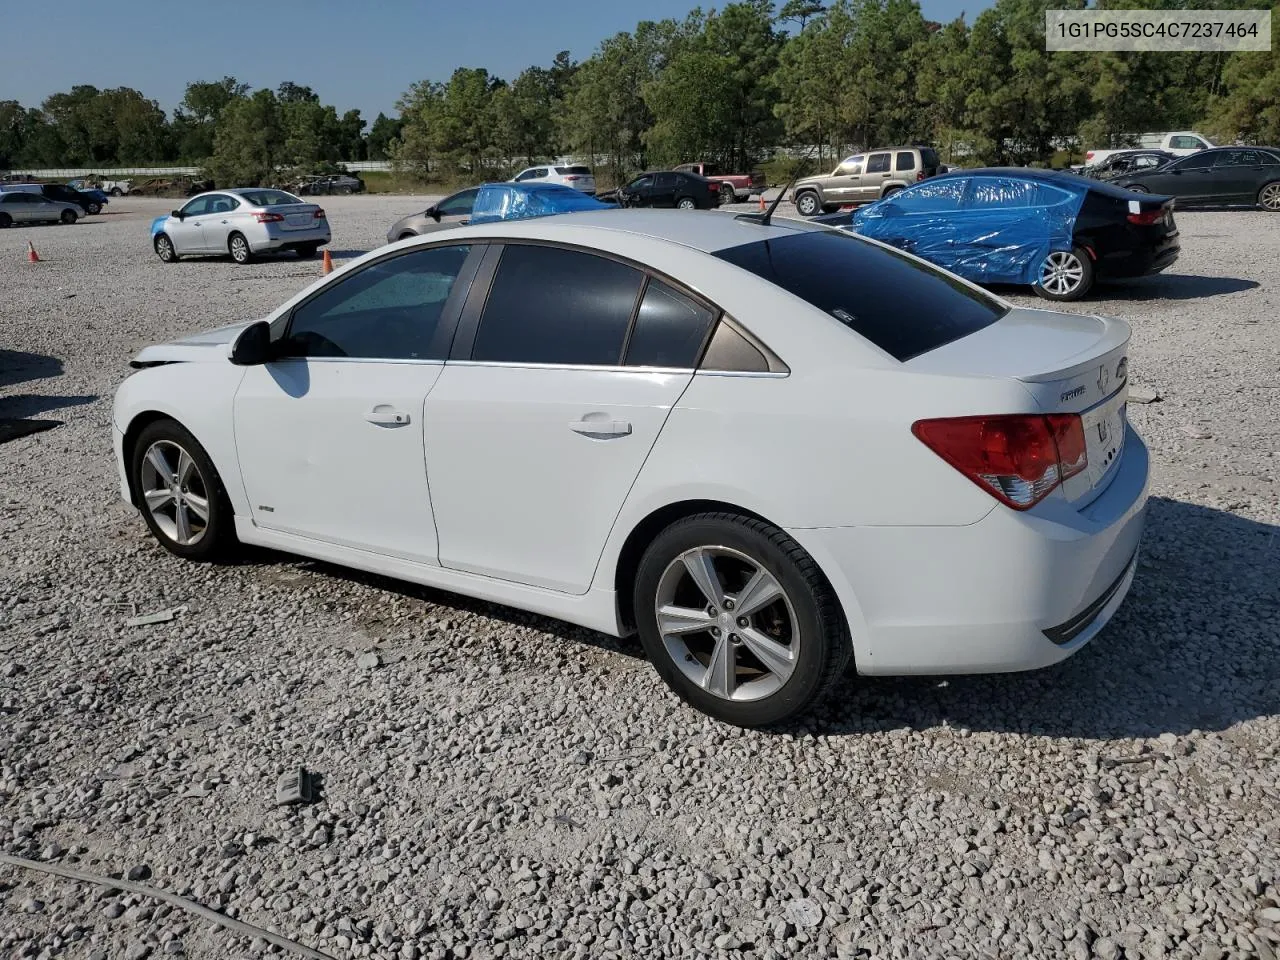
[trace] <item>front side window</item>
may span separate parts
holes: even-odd
[[[443,216],[468,216],[472,213],[478,189],[471,189],[462,191],[447,198],[438,205],[437,210]]]
[[[645,290],[627,348],[625,364],[629,366],[642,366],[694,368],[714,317],[712,311],[659,280],[651,278]]]
[[[1202,153],[1185,158],[1173,165],[1173,168],[1184,171],[1206,169],[1213,165],[1215,158],[1213,154]]]
[[[890,154],[886,153],[872,154],[868,159],[866,170],[867,173],[875,173],[888,172],[890,168]]]
[[[1132,169],[1138,170],[1147,169],[1153,169],[1161,164],[1161,160],[1157,157],[1149,155],[1135,157],[1132,162]]]
[[[959,209],[963,197],[966,181],[962,179],[957,178],[932,182],[909,188],[897,194],[885,204],[886,210],[900,214],[923,214],[948,212]]]
[[[181,213],[185,216],[199,216],[208,213],[212,198],[207,196],[202,196],[193,199],[181,209]]]
[[[450,245],[415,250],[377,262],[330,285],[295,309],[279,349],[281,356],[323,358],[341,357],[394,360],[443,359],[444,350],[433,349],[433,341],[445,306],[471,249],[465,245]]]
[[[644,276],[639,270],[613,260],[583,252],[538,245],[509,244],[504,248],[479,325],[471,357],[474,361],[571,365],[618,365]]]
[[[650,188],[654,185],[654,178],[651,174],[639,178],[632,182],[627,189],[634,191],[644,190]]]
[[[861,173],[865,157],[858,155],[844,160],[836,170],[835,175],[857,175]]]

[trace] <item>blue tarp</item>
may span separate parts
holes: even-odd
[[[1078,186],[1068,178],[1021,177],[1008,171],[981,171],[932,178],[856,211],[852,219],[851,230],[905,250],[974,282],[1035,284],[1042,261],[1051,252],[1071,250],[1075,221],[1089,189],[1089,182],[1081,180]]]
[[[604,203],[573,188],[557,184],[492,183],[482,185],[477,195],[470,220],[471,224],[538,217],[581,210],[618,209],[613,205]]]

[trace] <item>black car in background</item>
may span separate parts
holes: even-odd
[[[1095,166],[1085,168],[1084,174],[1094,179],[1111,180],[1131,174],[1153,170],[1163,166],[1177,159],[1177,155],[1164,150],[1150,149],[1137,149],[1126,151],[1119,151],[1111,154],[1101,163]]]
[[[84,210],[86,214],[95,215],[101,212],[101,204],[93,195],[79,191],[67,185],[59,183],[47,183],[41,185],[41,192],[46,198],[55,201],[75,204]]]
[[[1222,147],[1202,150],[1154,170],[1129,174],[1112,181],[1131,190],[1169,195],[1177,198],[1179,208],[1200,205],[1246,204],[1260,206],[1267,211],[1280,213],[1280,149],[1269,147]]]
[[[686,172],[660,171],[643,174],[617,190],[597,195],[597,199],[607,202],[615,202],[624,207],[661,207],[687,209],[714,209],[719,205],[720,199],[718,184],[702,176]]]
[[[323,175],[306,178],[297,185],[294,192],[300,195],[346,195],[363,192],[366,184],[359,177],[342,174],[336,175]]]

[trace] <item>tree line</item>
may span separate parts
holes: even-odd
[[[1194,128],[1226,140],[1280,144],[1280,45],[1268,53],[1047,53],[1043,47],[1046,8],[1083,8],[1085,0],[1000,0],[973,19],[942,24],[925,19],[917,0],[785,0],[736,0],[716,10],[695,9],[682,20],[646,21],[606,39],[581,63],[561,51],[548,66],[530,66],[509,82],[481,68],[458,68],[447,81],[415,83],[398,101],[399,119],[380,114],[367,131],[358,110],[339,114],[307,87],[291,83],[254,91],[232,78],[192,83],[171,119],[140,91],[79,86],[48,98],[38,109],[0,100],[0,166],[111,165],[177,160],[205,165],[215,180],[269,180],[282,169],[320,173],[342,160],[391,159],[397,168],[420,178],[491,175],[504,165],[571,155],[629,171],[698,159],[744,170],[786,144],[817,147],[820,163],[847,150],[910,142],[933,142],[950,159],[961,154],[981,163],[1045,163],[1067,146],[1119,145],[1141,131]],[[1098,0],[1096,8],[1269,8],[1264,0]]]

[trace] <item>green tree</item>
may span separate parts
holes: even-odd
[[[400,119],[392,119],[380,112],[372,123],[367,139],[367,157],[371,160],[390,160],[393,143],[399,139],[404,122]]]
[[[250,87],[229,76],[225,76],[219,81],[199,81],[188,84],[182,101],[174,112],[173,133],[177,153],[182,159],[200,161],[210,158],[213,153],[217,122],[224,108],[233,101],[244,98]]]
[[[969,29],[962,16],[931,34],[926,44],[917,50],[917,96],[922,106],[922,118],[937,143],[942,145],[948,162],[953,158],[955,141],[964,136],[965,110],[968,91],[965,74],[965,67],[969,43]]]
[[[819,15],[809,23],[808,28],[787,42],[780,54],[779,65],[774,78],[778,91],[774,112],[782,122],[785,134],[791,141],[819,147],[815,163],[822,169],[845,142],[839,123],[839,103],[844,91],[842,81],[844,54],[844,38],[827,17]]]
[[[260,185],[275,182],[279,168],[285,160],[286,127],[281,104],[271,89],[260,89],[251,96],[234,100],[227,104],[219,116],[213,155],[209,164],[209,172],[215,180],[223,184]]]
[[[497,150],[505,157],[523,157],[528,164],[541,157],[553,157],[559,153],[555,122],[557,103],[552,72],[539,67],[531,67],[524,70],[510,86],[496,91],[493,106],[495,124],[494,140]]]
[[[777,21],[783,23],[794,23],[799,31],[803,32],[808,23],[819,18],[826,9],[823,4],[814,0],[786,0],[777,16]]]

